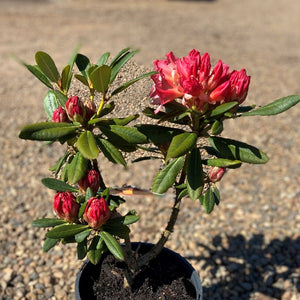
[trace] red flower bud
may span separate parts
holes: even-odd
[[[107,222],[110,217],[111,212],[107,203],[104,198],[101,197],[100,199],[96,197],[91,197],[87,202],[87,203],[84,214],[83,215],[84,219],[89,225],[91,228],[96,229],[100,228],[103,224]]]
[[[220,181],[224,174],[225,174],[226,170],[226,168],[224,167],[211,167],[210,171],[209,172],[208,176],[211,182],[215,182]]]
[[[77,221],[78,219],[78,214],[80,206],[76,201],[76,197],[70,192],[69,191],[65,192],[59,192],[55,195],[53,204],[54,210],[60,219],[62,219],[66,220],[71,223]]]
[[[69,98],[66,103],[66,110],[70,120],[81,123],[84,121],[86,112],[85,109],[84,105],[80,99],[77,96],[73,96]]]
[[[95,102],[91,100],[87,100],[85,103],[86,115],[85,117],[86,121],[89,121],[91,118],[96,112],[96,107]]]
[[[62,108],[61,106],[57,108],[53,113],[52,117],[52,121],[57,123],[66,122],[70,122],[70,121],[66,112],[63,107]]]
[[[89,170],[85,175],[78,183],[78,185],[81,191],[86,191],[86,190],[89,186],[93,192],[94,193],[96,193],[98,191],[100,184],[100,179],[99,181],[100,176],[98,172],[97,171],[92,169],[93,170]]]
[[[230,76],[231,90],[230,97],[232,102],[233,101],[238,101],[240,105],[246,98],[248,92],[248,88],[250,83],[250,76],[247,76],[245,68],[240,71],[235,71],[231,72]]]

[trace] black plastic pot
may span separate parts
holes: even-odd
[[[101,269],[102,258],[98,264],[94,265],[88,260],[85,261],[82,266],[77,275],[75,285],[75,300],[87,300],[92,298],[86,295],[92,294],[93,288],[93,280],[90,278],[96,278],[99,274],[99,268]],[[164,247],[159,256],[171,258],[178,265],[182,268],[184,274],[186,274],[186,278],[190,279],[195,289],[196,295],[196,300],[202,300],[203,295],[202,290],[201,282],[199,276],[195,270],[188,261],[177,253],[170,250]],[[145,243],[132,243],[132,247],[134,251],[139,244],[139,250],[141,253],[149,251],[153,246],[153,244]]]

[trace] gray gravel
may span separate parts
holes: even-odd
[[[153,60],[172,50],[180,57],[194,47],[210,53],[214,61],[221,58],[233,68],[240,69],[245,67],[252,78],[247,102],[262,105],[271,100],[291,94],[300,94],[299,80],[300,76],[299,1],[295,0],[276,1],[266,0],[239,1],[229,0],[203,1],[132,0],[96,1],[71,0],[61,1],[17,1],[1,0],[0,5],[0,28],[1,36],[0,59],[0,92],[1,100],[0,121],[1,134],[0,181],[1,221],[0,234],[0,300],[21,299],[74,299],[74,284],[76,273],[82,263],[76,259],[75,249],[71,246],[57,247],[45,255],[41,249],[44,231],[31,227],[30,223],[34,218],[52,217],[52,193],[42,186],[40,179],[49,175],[47,169],[64,149],[59,147],[45,147],[38,143],[19,140],[17,136],[20,127],[26,123],[45,120],[41,101],[46,91],[27,71],[8,58],[8,54],[13,53],[32,64],[34,52],[41,50],[51,53],[61,68],[78,41],[83,42],[82,51],[96,60],[103,52],[111,50],[114,55],[122,48],[131,45],[142,50],[136,57],[137,66],[129,66],[130,77],[150,68]],[[176,230],[167,246],[188,258],[200,275],[203,283],[205,299],[237,299],[266,300],[271,299],[300,300],[300,204],[299,105],[285,115],[269,118],[246,118],[225,124],[225,135],[253,144],[267,152],[272,160],[265,166],[244,166],[240,169],[228,172],[219,186],[222,198],[221,204],[209,217],[198,204],[188,199],[184,201]],[[129,198],[127,204],[129,208],[135,208],[141,216],[141,223],[133,225],[134,241],[153,242],[159,238],[159,231],[164,228],[172,202],[169,198]],[[108,185],[131,184],[148,189],[160,163],[132,165],[126,170],[101,160],[101,166]],[[142,99],[143,106],[151,83],[145,80],[119,97],[129,110],[135,110]]]

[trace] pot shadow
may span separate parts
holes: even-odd
[[[191,256],[185,258],[206,261],[202,269],[209,268],[213,278],[207,287],[203,287],[203,295],[204,299],[250,299],[256,291],[262,295],[280,299],[287,289],[300,292],[300,276],[296,269],[300,267],[300,238],[292,239],[287,237],[283,240],[275,239],[271,240],[269,244],[265,244],[263,234],[257,234],[247,241],[244,236],[240,235],[232,236],[227,236],[227,240],[219,236],[214,237],[212,243],[211,247],[199,243],[197,246],[204,249],[205,255],[195,257]]]

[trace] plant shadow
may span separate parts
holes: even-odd
[[[263,234],[257,234],[247,241],[243,235],[229,236],[223,238],[220,236],[213,237],[212,246],[208,246],[199,243],[198,247],[203,248],[205,255],[195,257],[191,256],[185,258],[206,261],[202,269],[209,268],[213,278],[212,282],[203,288],[204,295],[204,299],[250,299],[256,292],[265,297],[272,297],[276,299],[281,299],[286,290],[300,292],[300,276],[299,272],[300,264],[300,237],[293,239],[287,237],[283,240],[273,239],[266,245]]]

